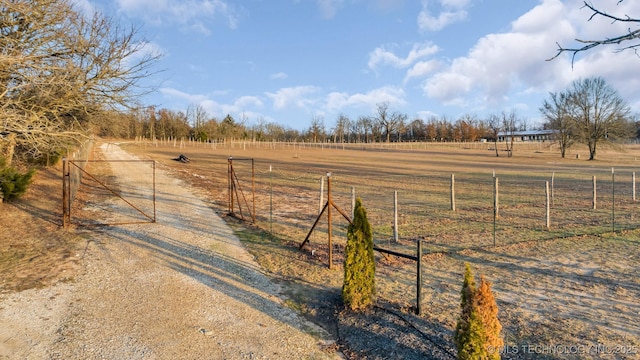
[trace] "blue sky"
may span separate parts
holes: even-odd
[[[597,39],[625,32],[629,25],[596,19],[587,21],[591,14],[580,0],[317,0],[76,0],[79,4],[117,17],[122,23],[142,26],[141,33],[148,42],[146,49],[164,55],[156,68],[163,70],[147,81],[158,86],[158,90],[144,99],[146,104],[181,111],[192,105],[200,105],[213,117],[221,119],[228,114],[250,125],[262,122],[273,122],[298,130],[307,130],[313,118],[322,118],[328,131],[342,114],[354,119],[374,114],[377,104],[387,103],[390,110],[407,114],[409,120],[434,116],[454,120],[465,114],[474,114],[483,119],[493,113],[515,110],[530,126],[542,123],[539,108],[550,92],[562,91],[578,78],[601,76],[628,102],[634,112],[640,112],[640,58],[632,51],[616,53],[614,47],[597,48],[576,58],[572,68],[570,54],[549,62],[544,60],[556,54],[556,42],[566,46],[575,46],[574,38]],[[640,18],[640,1],[592,0],[593,5],[616,15]]]

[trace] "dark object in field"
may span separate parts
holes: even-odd
[[[182,154],[180,154],[178,158],[172,159],[178,161],[185,163],[187,163],[191,160],[188,157]]]

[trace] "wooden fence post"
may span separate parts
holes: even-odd
[[[355,204],[356,197],[355,192],[355,187],[351,187],[351,216],[352,220],[354,218]]]
[[[321,213],[324,206],[323,195],[324,197],[324,186],[325,178],[323,175],[320,180],[320,188],[319,207],[318,214],[320,214]]]
[[[451,195],[451,209],[452,211],[456,211],[455,194],[455,175],[453,174],[451,174],[451,189],[450,187]]]
[[[551,199],[551,204],[554,205],[555,205],[554,192],[555,194],[555,188],[554,184],[555,180],[555,172],[552,172],[551,183],[550,195]]]
[[[549,181],[545,181],[545,185],[546,205],[546,228],[549,229],[550,227],[550,194]]]
[[[632,199],[635,203],[636,199],[636,175],[635,170],[632,174]]]
[[[395,191],[394,192],[394,212],[393,233],[393,238],[395,242],[398,242],[398,237],[399,239],[398,232],[398,194],[397,190]]]
[[[497,219],[499,215],[499,181],[497,177],[494,177],[494,202],[493,223],[493,242],[494,248],[496,245],[496,235]]]
[[[592,209],[595,210],[596,210],[597,206],[597,192],[596,188],[597,182],[595,174],[592,179],[593,190]]]
[[[612,177],[612,225],[612,230],[615,234],[615,172],[613,166],[611,171]]]

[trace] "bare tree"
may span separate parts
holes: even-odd
[[[559,93],[550,93],[550,99],[544,101],[543,106],[539,109],[547,121],[546,126],[550,129],[555,131],[555,137],[560,147],[561,157],[565,159],[566,151],[574,142],[574,135],[573,135],[575,123],[571,117],[571,101],[569,91]]]
[[[409,138],[412,140],[421,140],[425,138],[426,136],[426,126],[423,120],[419,118],[415,118],[408,126]]]
[[[390,141],[392,132],[397,132],[403,127],[405,122],[407,118],[407,115],[395,112],[390,114],[388,103],[381,103],[377,104],[376,115],[373,120],[380,128],[384,130],[385,135],[387,144]]]
[[[356,122],[358,126],[359,131],[357,131],[363,135],[363,142],[366,143],[370,142],[369,139],[369,134],[372,129],[372,122],[370,117],[364,116],[360,116]]]
[[[630,108],[614,89],[607,84],[602,77],[597,77],[574,81],[569,92],[570,101],[569,114],[574,123],[577,139],[588,146],[590,155],[588,160],[594,160],[596,156],[597,145],[601,142],[611,142],[618,138],[630,136],[632,132],[629,128],[629,120]]]
[[[491,114],[486,122],[488,130],[489,136],[493,139],[496,157],[499,157],[498,147],[497,144],[499,135],[501,128],[500,117],[495,114]]]
[[[512,157],[517,120],[517,115],[515,111],[507,112],[503,111],[501,114],[502,129],[505,135],[505,140],[507,155],[508,157]]]
[[[347,116],[343,115],[340,115],[336,121],[336,125],[334,129],[334,142],[344,143],[345,139],[345,133],[348,133],[350,126],[350,120]]]
[[[97,13],[87,18],[74,8],[73,2],[69,0],[16,0],[1,2],[0,7],[0,47],[3,51],[0,60],[0,143],[4,141],[7,154],[17,147],[29,156],[36,157],[85,138],[92,130],[92,116],[106,109],[116,109],[132,105],[140,94],[147,90],[138,86],[143,78],[148,76],[159,55],[144,52],[145,42],[138,40],[138,29],[123,30],[111,19]]]
[[[640,29],[632,29],[629,27],[627,32],[614,37],[595,40],[574,39],[579,43],[584,45],[578,47],[566,48],[557,43],[558,49],[556,55],[547,60],[553,60],[565,52],[572,52],[572,65],[578,53],[587,51],[598,46],[611,45],[619,45],[625,43],[622,47],[617,49],[616,52],[632,49],[637,53],[637,50],[640,46]],[[592,13],[588,20],[589,21],[597,17],[602,17],[608,19],[613,23],[620,22],[635,24],[640,24],[640,19],[632,18],[627,15],[621,16],[616,16],[600,10],[584,0],[583,8],[588,8]],[[617,4],[621,3],[625,0],[618,0]],[[629,44],[630,41],[634,43]]]
[[[350,121],[349,126],[349,142],[351,142],[358,143],[362,141],[361,138],[360,127],[359,120],[357,121]]]
[[[206,141],[210,139],[213,134],[206,132],[204,128],[205,124],[208,120],[208,115],[206,111],[202,105],[198,104],[191,104],[187,107],[186,114],[187,118],[189,122],[193,129],[195,139],[201,141]]]
[[[324,118],[318,115],[314,115],[312,119],[311,125],[308,131],[311,140],[315,143],[319,142],[320,138],[324,143],[324,139],[326,132],[324,122]]]

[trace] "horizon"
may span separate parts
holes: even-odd
[[[598,47],[577,55],[573,63],[570,52],[550,61],[560,45],[567,47],[577,46],[574,39],[599,39],[626,32],[628,24],[613,23],[597,17],[589,21],[591,13],[580,0],[549,0],[497,1],[448,0],[415,2],[382,0],[372,1],[321,0],[257,1],[246,2],[215,0],[167,1],[156,3],[146,0],[75,0],[84,11],[97,11],[119,18],[121,23],[138,26],[148,42],[145,51],[163,55],[157,65],[160,72],[145,80],[143,86],[158,87],[157,91],[142,98],[144,105],[178,111],[197,105],[205,109],[211,118],[221,119],[228,115],[253,125],[261,122],[274,123],[299,131],[307,130],[313,119],[320,118],[329,129],[341,114],[355,121],[360,116],[372,116],[378,104],[387,103],[390,111],[406,114],[409,120],[435,118],[454,120],[466,114],[484,118],[491,114],[514,111],[533,128],[543,124],[539,108],[551,92],[563,91],[576,79],[600,76],[630,105],[632,113],[640,113],[640,96],[636,91],[640,78],[632,69],[640,65],[640,60],[632,50],[616,52],[620,47]],[[640,3],[625,1],[616,5],[597,0],[593,5],[615,15],[640,14]]]

